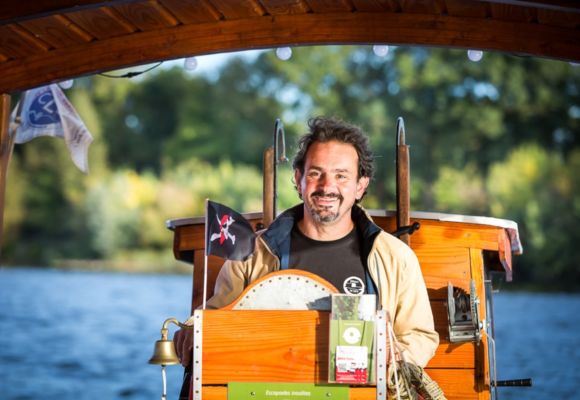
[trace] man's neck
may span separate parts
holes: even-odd
[[[320,241],[329,241],[341,239],[350,233],[354,227],[354,223],[351,218],[344,218],[343,220],[337,221],[331,224],[327,225],[314,222],[310,216],[305,213],[304,218],[298,222],[298,227],[303,234],[309,238]]]

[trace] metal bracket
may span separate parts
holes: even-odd
[[[377,350],[376,353],[376,380],[377,384],[376,389],[376,400],[385,400],[387,393],[387,317],[386,310],[378,310],[376,316],[376,333],[375,337]]]
[[[193,333],[193,356],[192,360],[193,364],[192,387],[193,400],[202,400],[202,349],[203,315],[203,310],[194,310]]]
[[[476,294],[475,283],[472,279],[470,285],[470,292],[469,296],[462,288],[454,288],[450,281],[448,284],[448,316],[449,338],[450,342],[454,343],[461,342],[475,342],[479,343],[481,340],[481,330],[484,326],[484,322],[479,320],[478,307],[480,301]]]

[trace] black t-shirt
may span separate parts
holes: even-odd
[[[359,294],[367,293],[364,265],[362,261],[359,249],[359,237],[355,228],[347,235],[340,239],[332,241],[319,241],[306,237],[295,225],[291,233],[291,243],[289,263],[289,268],[301,269],[315,274],[325,279],[331,283],[342,293]]]

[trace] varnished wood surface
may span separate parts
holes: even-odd
[[[448,338],[447,287],[449,282],[469,293],[471,279],[475,280],[480,303],[478,307],[480,319],[486,320],[484,277],[486,269],[497,269],[511,273],[511,245],[505,229],[501,226],[422,219],[416,220],[421,223],[421,229],[414,234],[411,244],[419,259],[431,302],[436,330],[440,336],[440,343],[435,356],[428,364],[427,371],[442,387],[448,399],[490,399],[489,385],[490,381],[487,337],[483,337],[481,343],[450,343]],[[327,374],[328,338],[328,313],[295,311],[287,314],[276,311],[218,311],[206,311],[204,318],[204,330],[203,381],[206,385],[202,391],[207,398],[223,398],[227,393],[225,383],[233,381],[324,382]],[[195,249],[195,265],[203,266],[203,229],[201,223],[175,225],[173,229],[180,238],[176,243],[175,255]],[[386,230],[395,230],[395,215],[387,216],[372,211],[374,221]],[[375,388],[358,388],[351,391],[351,399],[375,399]],[[222,259],[210,258],[210,295],[215,277],[222,264]],[[193,301],[201,303],[202,268],[195,268],[197,297]],[[484,264],[483,251],[497,253],[496,265]],[[260,215],[253,215],[252,224],[260,223]],[[234,319],[230,313],[248,312],[256,314],[237,314]],[[257,349],[249,354],[246,349]]]
[[[377,43],[439,46],[492,50],[580,61],[580,44],[578,28],[580,24],[580,3],[562,0],[536,1],[501,0],[469,1],[459,0],[391,1],[359,0],[343,1],[309,0],[282,1],[278,0],[206,0],[200,1],[178,0],[124,0],[116,1],[80,0],[30,1],[8,0],[0,4],[0,93],[7,93],[80,76],[136,65],[189,56],[258,48],[320,44],[373,44]]]
[[[230,382],[312,382],[323,383],[327,382],[329,313],[314,311],[238,311],[211,310],[203,312],[203,337],[202,380],[205,385],[224,385]],[[426,369],[430,376],[438,382],[449,399],[475,399],[482,395],[475,378],[475,362],[478,346],[472,343],[451,344],[443,340],[435,356]],[[354,390],[351,394],[351,398],[367,398],[374,395],[374,387],[360,390]],[[222,396],[224,392],[220,389],[215,395]],[[214,389],[209,389],[208,395]]]

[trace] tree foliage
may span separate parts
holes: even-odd
[[[188,74],[179,68],[159,69],[138,80],[112,79],[99,76],[82,79],[68,94],[96,139],[90,150],[91,175],[84,176],[71,167],[64,143],[42,138],[16,148],[11,167],[7,197],[5,257],[14,262],[46,262],[58,258],[127,258],[145,250],[160,252],[171,247],[171,235],[162,224],[166,219],[203,214],[203,200],[208,197],[243,212],[262,209],[262,153],[273,141],[274,120],[283,118],[289,155],[293,154],[296,137],[305,130],[306,118],[316,115],[334,115],[359,125],[369,133],[378,171],[364,205],[374,208],[394,208],[395,125],[398,115],[405,118],[408,143],[411,147],[412,207],[419,210],[485,215],[516,220],[519,224],[525,252],[517,261],[516,280],[542,282],[556,286],[580,281],[575,261],[580,255],[577,245],[579,215],[580,69],[563,62],[487,52],[479,63],[470,62],[460,50],[393,47],[386,57],[377,57],[368,46],[296,47],[291,60],[283,62],[269,51],[254,59],[233,58],[212,76]],[[279,210],[298,202],[289,165],[281,166],[279,181]]]

